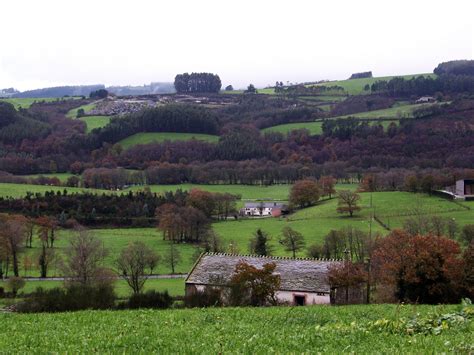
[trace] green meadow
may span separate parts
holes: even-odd
[[[91,132],[92,130],[97,128],[101,128],[107,125],[110,121],[111,117],[109,116],[84,116],[78,119],[86,123],[87,129],[87,133]]]
[[[17,198],[26,196],[27,192],[35,194],[38,193],[43,194],[46,192],[54,191],[55,192],[67,190],[69,194],[70,193],[81,193],[85,192],[96,193],[111,193],[107,190],[94,189],[82,188],[69,187],[53,186],[37,185],[27,184],[22,184],[0,183],[0,197],[10,197]],[[57,174],[50,174],[53,176],[57,176]]]
[[[17,176],[29,179],[27,178],[37,178],[41,176],[43,177],[52,178],[57,178],[62,182],[60,183],[65,183],[69,177],[73,176],[75,174],[69,173],[48,173],[46,174],[41,174],[23,175],[19,175]]]
[[[357,305],[336,307],[327,306],[239,308],[207,308],[159,310],[92,311],[28,314],[0,313],[0,321],[3,327],[0,337],[1,353],[107,353],[220,354],[227,353],[264,354],[268,353],[293,354],[325,353],[334,354],[348,353],[359,354],[430,354],[439,353],[468,354],[473,351],[473,306],[451,305]],[[443,319],[442,326],[437,326]]]
[[[405,80],[409,80],[415,77],[419,76],[432,77],[436,77],[436,75],[431,73],[427,73],[423,74],[418,74],[395,76],[375,77],[371,78],[367,78],[340,80],[325,82],[326,83],[315,84],[318,86],[339,86],[343,88],[348,94],[353,95],[357,95],[370,93],[370,91],[363,91],[366,84],[370,85],[378,81],[388,81],[395,77],[401,77],[405,79]]]
[[[279,256],[291,256],[290,252],[286,251],[279,242],[283,228],[288,226],[302,233],[305,238],[307,247],[314,243],[322,244],[326,235],[331,231],[349,227],[355,228],[368,233],[385,235],[389,232],[372,218],[374,214],[392,228],[402,227],[404,220],[410,216],[436,215],[456,220],[459,226],[470,223],[474,220],[474,202],[466,202],[459,204],[439,197],[401,192],[378,192],[374,193],[362,193],[360,204],[363,209],[351,218],[336,212],[337,204],[337,199],[322,200],[315,206],[297,211],[290,215],[278,218],[255,218],[221,221],[213,222],[213,228],[221,236],[223,248],[237,250],[241,253],[247,253],[250,240],[255,231],[259,228],[268,233],[271,237],[270,245],[273,249],[273,254]],[[105,229],[94,229],[89,232],[100,239],[109,251],[109,255],[106,260],[106,265],[113,268],[117,257],[122,249],[132,241],[141,241],[154,250],[163,257],[169,249],[169,243],[163,239],[162,233],[155,228],[109,228]],[[176,268],[176,272],[185,273],[189,271],[196,257],[196,250],[194,246],[189,244],[180,244],[176,246],[181,254],[181,259]],[[56,252],[59,257],[63,254],[74,231],[60,229],[57,233],[58,238],[55,244]],[[39,241],[35,240],[32,249],[25,249],[25,254],[34,260],[39,251]],[[60,257],[51,265],[49,276],[60,276]],[[32,276],[39,276],[38,270],[35,265],[26,270],[22,265],[20,273]],[[169,265],[163,262],[154,271],[161,274],[170,273],[171,269]],[[300,252],[297,256],[306,256],[306,250]]]
[[[8,102],[12,104],[18,110],[19,108],[28,109],[33,103],[40,102],[50,102],[63,100],[68,99],[78,99],[78,97],[72,97],[68,98],[12,98],[0,99],[0,101]]]
[[[151,290],[155,290],[160,292],[167,291],[172,296],[184,296],[184,277],[180,278],[148,279],[144,287],[144,291]],[[31,281],[29,280],[25,282],[25,287],[21,289],[18,296],[21,297],[34,291],[39,287],[46,289],[50,289],[56,287],[63,287],[64,283],[63,281],[46,280],[42,281]],[[114,283],[115,291],[119,298],[125,298],[131,295],[131,290],[125,280],[121,279],[117,279]],[[6,287],[6,282],[0,280],[0,287]]]
[[[293,123],[285,124],[269,127],[261,130],[265,133],[268,132],[276,132],[285,134],[290,132],[294,130],[305,129],[309,130],[311,135],[318,135],[322,134],[322,120],[317,122],[313,122]]]
[[[215,135],[202,134],[194,133],[185,133],[163,132],[148,132],[144,133],[138,133],[128,137],[118,142],[125,150],[136,145],[141,144],[158,143],[166,141],[179,141],[190,140],[194,139],[214,143],[218,143],[219,137]]]
[[[394,119],[407,118],[413,118],[413,112],[418,109],[435,105],[433,104],[414,104],[412,105],[400,105],[385,109],[356,113],[348,115],[340,116],[332,118],[331,119],[352,117],[357,118],[369,118],[367,119],[376,118]]]
[[[93,103],[86,104],[70,110],[66,115],[66,117],[72,118],[76,118],[78,110],[83,109],[85,113],[89,112],[95,108],[96,106],[96,102],[91,102]]]

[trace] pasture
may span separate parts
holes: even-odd
[[[377,118],[388,119],[413,118],[413,112],[418,109],[431,106],[437,104],[414,104],[412,105],[396,105],[390,108],[357,113],[341,116],[330,118],[332,119],[353,117],[356,118],[379,119]]]
[[[36,194],[37,193],[43,194],[47,192],[53,191],[55,192],[67,190],[69,194],[70,193],[81,193],[85,192],[94,193],[112,193],[107,190],[84,188],[53,186],[38,185],[26,184],[0,183],[0,197],[6,198],[7,197],[18,198],[23,197],[30,193]],[[51,175],[57,176],[57,174],[53,174]]]
[[[96,102],[91,102],[93,103],[86,104],[70,110],[66,115],[66,117],[71,118],[76,118],[78,110],[83,109],[85,113],[86,113],[92,110],[96,107]]]
[[[215,135],[192,133],[159,132],[145,132],[143,133],[138,133],[128,137],[118,142],[124,149],[127,149],[134,146],[139,144],[160,143],[166,141],[182,141],[195,139],[196,140],[200,140],[212,143],[218,143],[219,137]]]
[[[70,173],[49,173],[45,174],[41,174],[23,175],[18,175],[19,177],[28,178],[26,179],[33,178],[37,178],[41,176],[43,177],[52,178],[57,178],[62,182],[60,183],[65,183],[69,177],[74,176],[74,174]]]
[[[417,305],[358,305],[339,307],[322,306],[290,307],[181,309],[167,310],[83,311],[70,313],[30,314],[0,313],[0,321],[3,325],[3,330],[0,334],[0,346],[4,353],[29,353],[41,351],[47,353],[182,353],[190,354],[201,353],[243,353],[248,354],[283,353],[470,353],[473,348],[473,337],[472,306],[451,305],[445,306]],[[443,326],[435,329],[440,316],[445,314]],[[450,314],[463,311],[462,320]]]
[[[66,99],[77,99],[75,98],[5,98],[7,99],[2,98],[0,101],[2,101],[10,103],[18,110],[19,108],[28,109],[33,103],[40,102],[49,102],[58,101]]]
[[[454,219],[460,228],[474,220],[474,202],[464,202],[460,205],[448,200],[439,197],[401,192],[378,192],[374,193],[362,193],[360,204],[362,210],[358,212],[352,218],[336,213],[337,199],[322,200],[315,206],[297,211],[293,214],[279,218],[260,218],[219,221],[213,223],[213,229],[221,236],[223,249],[232,249],[242,253],[247,253],[250,240],[258,227],[271,236],[270,244],[273,250],[273,254],[279,256],[290,256],[291,252],[286,251],[279,242],[284,227],[288,226],[303,234],[307,248],[312,244],[322,244],[326,235],[331,231],[349,227],[361,230],[367,233],[386,235],[388,231],[372,218],[374,214],[392,228],[398,228],[403,226],[403,221],[410,216],[437,215],[443,217]],[[163,240],[162,233],[155,228],[109,228],[105,229],[94,229],[89,232],[100,239],[108,250],[109,254],[105,262],[107,266],[114,268],[115,261],[122,249],[132,241],[142,241],[160,255],[163,260],[169,249],[169,242]],[[60,258],[68,244],[73,232],[69,230],[61,230],[57,232],[56,253],[59,257],[50,267],[49,276],[60,276]],[[189,271],[197,255],[195,247],[189,244],[176,245],[181,254],[181,259],[176,268],[176,272],[185,273]],[[33,248],[25,250],[24,255],[28,255],[31,260],[36,260],[40,245],[39,240],[34,239]],[[21,258],[21,275],[38,276],[39,272],[34,264],[27,271],[23,265],[24,256]],[[171,273],[170,265],[162,261],[154,272],[161,274]],[[301,257],[306,256],[306,249],[296,254]]]
[[[292,123],[279,125],[266,128],[261,130],[263,133],[270,132],[276,132],[286,134],[292,131],[302,129],[307,129],[311,135],[318,135],[322,134],[322,120],[317,122],[312,122]]]
[[[364,86],[373,84],[377,81],[388,81],[395,77],[403,77],[406,81],[418,76],[433,77],[433,78],[437,75],[430,73],[425,73],[423,74],[402,75],[379,77],[367,78],[339,80],[316,84],[318,86],[339,86],[343,88],[348,95],[354,95],[369,94],[371,90],[367,91],[364,91]]]
[[[294,130],[305,129],[309,131],[311,135],[319,135],[323,133],[322,128],[323,121],[318,121],[314,122],[293,123],[274,126],[263,129],[262,130],[263,133],[270,132],[278,132],[283,134],[287,134]],[[399,121],[398,120],[388,119],[383,119],[377,120],[373,119],[368,121],[369,125],[382,125],[386,130],[392,122],[398,125]],[[336,117],[339,118],[346,118],[346,116]],[[350,116],[353,117],[359,114],[355,114]],[[362,117],[361,120],[365,120]]]
[[[84,116],[78,119],[86,123],[87,129],[87,133],[90,133],[93,129],[100,128],[101,128],[107,125],[110,121],[111,117],[109,116]]]
[[[144,291],[151,290],[155,290],[160,292],[167,291],[172,296],[184,296],[184,276],[183,278],[161,279],[148,279],[144,287]],[[63,287],[64,281],[46,280],[44,281],[26,281],[25,286],[19,293],[19,298],[36,290],[36,288],[41,287],[44,289],[50,289],[56,287]],[[125,298],[131,295],[131,290],[124,279],[119,279],[114,282],[115,290],[118,298]],[[0,287],[5,287],[6,286],[4,281],[0,281]]]

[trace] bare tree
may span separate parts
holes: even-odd
[[[117,260],[117,267],[121,277],[123,278],[132,289],[135,294],[137,294],[141,292],[148,277],[151,274],[159,259],[158,255],[142,242],[136,241],[131,243],[125,248],[121,252],[120,256]]]
[[[164,257],[164,261],[169,265],[172,271],[172,274],[174,274],[176,265],[181,261],[181,255],[175,244],[171,241],[169,244],[170,247]]]
[[[26,229],[27,219],[23,216],[7,216],[5,215],[0,217],[0,242],[7,253],[11,258],[13,268],[13,272],[15,277],[19,277],[19,255],[24,246],[24,242],[26,238]]]
[[[103,243],[87,230],[82,228],[79,228],[71,239],[70,244],[65,250],[66,259],[64,266],[64,273],[67,278],[84,286],[88,286],[103,278],[105,273],[106,269],[102,266],[105,258],[108,254],[108,250],[104,247]]]
[[[293,258],[296,258],[296,253],[304,248],[305,244],[304,238],[302,234],[295,230],[287,226],[283,228],[282,234],[283,232],[283,238],[279,242],[284,246],[287,251],[291,251],[293,254]]]

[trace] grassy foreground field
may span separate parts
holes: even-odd
[[[149,132],[145,133],[138,133],[128,137],[118,142],[125,150],[135,145],[141,144],[156,143],[167,141],[176,141],[189,140],[193,139],[205,141],[215,143],[219,140],[219,137],[214,135],[191,133],[185,133],[163,132]]]
[[[363,305],[341,307],[319,306],[300,307],[180,309],[175,310],[99,311],[84,311],[72,313],[44,314],[0,314],[0,321],[3,326],[0,336],[1,351],[7,353],[182,353],[190,354],[201,353],[238,353],[253,354],[274,353],[468,353],[473,350],[473,318],[463,317],[463,321],[446,320],[439,331],[435,331],[436,325],[428,322],[436,323],[441,315],[462,311],[460,306],[425,306]],[[464,310],[464,315],[472,311],[472,307]],[[415,326],[409,326],[410,319]]]

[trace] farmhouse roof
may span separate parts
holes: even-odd
[[[264,264],[272,262],[276,264],[275,273],[279,275],[281,280],[280,291],[287,291],[314,292],[329,292],[330,288],[327,277],[329,266],[340,264],[340,261],[327,259],[294,259],[286,257],[269,257],[249,255],[241,255],[218,253],[207,253],[201,255],[186,279],[187,284],[222,286],[226,285],[230,280],[235,270],[236,265],[241,261],[258,268],[262,268]]]
[[[261,208],[259,207],[268,208],[280,208],[284,207],[284,204],[277,202],[249,202],[245,203],[245,208]]]

